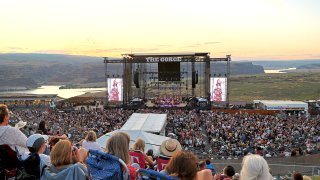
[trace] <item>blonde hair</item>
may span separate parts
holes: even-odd
[[[138,150],[144,152],[145,147],[145,143],[144,140],[143,140],[139,138],[138,138],[134,144],[133,146],[133,150]]]
[[[244,157],[242,164],[242,168],[240,174],[240,179],[249,180],[271,180],[273,179],[272,176],[269,171],[269,167],[265,159],[259,155],[251,154],[253,155],[248,155]]]
[[[97,138],[97,137],[95,132],[91,130],[91,132],[90,130],[86,136],[85,140],[88,142],[88,141],[95,142]]]
[[[53,148],[50,154],[51,163],[56,167],[59,166],[67,165],[72,163],[72,149],[71,142],[68,140],[60,140]]]
[[[110,138],[108,140],[106,144],[106,150],[104,150],[108,153],[116,156],[123,160],[124,162],[128,164],[130,163],[129,148],[130,138],[128,134],[123,132],[117,132],[113,134],[112,134]]]

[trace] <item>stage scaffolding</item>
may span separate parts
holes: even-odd
[[[112,58],[104,57],[106,86],[108,89],[108,78],[123,78],[123,86],[122,101],[116,102],[119,104],[128,104],[133,98],[149,99],[156,96],[168,94],[173,95],[177,95],[185,97],[202,97],[210,100],[210,79],[213,75],[211,71],[211,66],[213,62],[225,62],[227,67],[225,75],[227,79],[229,79],[230,73],[230,66],[231,56],[227,55],[223,58],[211,58],[208,52],[196,52],[192,53],[162,53],[128,54],[122,54],[122,58]],[[163,71],[159,72],[159,63],[179,63],[179,71]],[[229,83],[226,84],[227,96],[226,105],[229,105]],[[113,104],[108,101],[109,94],[107,90],[106,97],[107,106]],[[165,81],[160,80],[160,74],[169,79],[165,79]],[[170,79],[170,78],[177,77],[176,79]]]

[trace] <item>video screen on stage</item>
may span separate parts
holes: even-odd
[[[123,93],[123,79],[121,78],[109,78],[107,79],[108,87],[107,89],[108,93],[108,100],[111,101],[122,101]]]
[[[158,75],[159,81],[180,81],[180,76],[181,78],[180,71],[180,62],[159,62],[158,65]]]
[[[210,95],[210,100],[214,102],[221,102],[226,101],[227,93],[227,78],[223,78],[215,77],[214,78],[210,78],[210,91],[211,97]]]

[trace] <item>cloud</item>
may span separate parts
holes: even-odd
[[[195,48],[199,47],[204,46],[215,44],[221,43],[223,42],[211,41],[213,42],[208,42],[198,43],[192,44],[185,46],[182,47],[184,48]]]
[[[152,52],[161,50],[161,48],[110,48],[108,49],[96,49],[90,50],[87,52],[94,53],[113,53],[117,52],[121,54],[122,53],[140,52]]]
[[[7,47],[7,49],[14,51],[18,51],[27,50],[27,48],[15,47]]]
[[[32,51],[32,53],[37,53],[52,54],[68,54],[69,52],[65,50],[39,50],[35,51]]]
[[[216,42],[212,41],[214,42],[205,42],[202,44],[208,45],[213,44],[217,44],[222,42]]]

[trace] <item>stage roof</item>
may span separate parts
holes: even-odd
[[[182,53],[141,53],[127,54],[123,54],[121,55],[125,55],[133,57],[146,57],[150,56],[155,57],[171,56],[207,56],[211,53],[207,52],[186,52]]]
[[[154,114],[150,113],[146,114],[137,113],[133,113],[127,121],[122,127],[120,130],[137,130],[154,133],[161,133],[161,131],[165,128],[167,116],[167,114]]]

